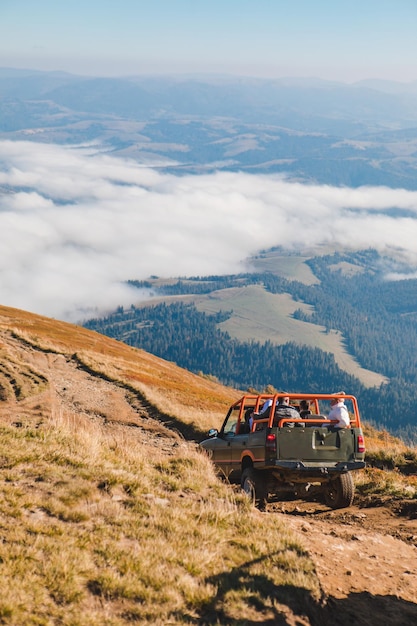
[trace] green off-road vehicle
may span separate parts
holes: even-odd
[[[276,408],[283,394],[269,395],[245,395],[230,407],[220,431],[212,429],[205,440],[199,444],[208,454],[221,474],[232,483],[238,483],[260,508],[269,500],[282,498],[291,494],[301,498],[312,498],[322,494],[327,505],[334,509],[348,507],[353,503],[354,487],[351,472],[365,467],[365,447],[357,401],[353,395],[337,394],[338,398],[342,397],[349,414],[350,424],[347,428],[338,428],[335,421],[329,420],[330,402],[336,394],[286,394],[294,410],[284,411]],[[268,400],[271,406],[262,414],[262,408]],[[301,410],[306,400],[309,411]]]

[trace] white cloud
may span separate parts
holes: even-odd
[[[76,321],[136,300],[139,295],[123,283],[129,279],[145,279],[151,275],[170,276],[232,273],[244,270],[247,258],[261,249],[277,245],[299,250],[323,244],[353,248],[373,247],[382,251],[395,250],[413,266],[417,267],[417,192],[369,187],[354,189],[294,183],[280,177],[225,172],[196,176],[177,177],[128,161],[97,153],[90,147],[72,148],[26,142],[2,141],[0,145],[0,225],[1,256],[0,261],[1,303],[54,317]],[[394,217],[380,212],[394,207],[408,210],[409,217]]]

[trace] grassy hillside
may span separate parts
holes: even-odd
[[[268,292],[260,285],[251,285],[247,287],[220,290],[195,301],[198,310],[211,314],[220,311],[233,311],[231,317],[225,322],[221,323],[219,327],[240,341],[256,340],[262,343],[268,340],[275,344],[280,345],[290,342],[316,348],[333,354],[336,362],[342,370],[356,377],[366,386],[371,387],[380,385],[387,380],[384,376],[361,367],[353,356],[347,352],[342,334],[336,331],[326,332],[325,327],[296,319],[292,316],[295,310],[301,309],[308,313],[312,310],[311,306],[296,301],[288,294],[272,294]]]
[[[335,330],[326,331],[324,326],[296,319],[293,314],[297,310],[301,310],[308,315],[313,311],[313,307],[295,300],[288,293],[272,294],[261,285],[246,285],[248,286],[227,288],[214,291],[206,295],[180,295],[157,297],[137,303],[137,308],[156,305],[162,302],[169,304],[181,301],[194,304],[198,311],[210,315],[220,312],[230,312],[227,320],[218,324],[218,328],[227,333],[233,338],[241,342],[255,341],[262,343],[269,340],[275,345],[282,345],[293,341],[296,345],[316,348],[334,355],[335,362],[342,370],[358,379],[366,387],[380,386],[388,380],[383,375],[361,367],[355,358],[347,351],[343,334]],[[161,281],[156,279],[155,284],[161,285]],[[169,284],[168,280],[162,284]]]
[[[307,600],[319,594],[311,563],[296,540],[282,525],[250,510],[247,503],[216,480],[209,462],[190,447],[178,448],[169,455],[148,446],[126,433],[107,433],[89,424],[45,419],[42,428],[28,425],[22,430],[7,425],[0,427],[2,547],[0,551],[2,590],[0,601],[0,618],[2,624],[121,624],[133,622],[159,625],[193,623],[201,616],[209,623],[225,623],[252,613],[271,619],[278,614],[273,595],[289,598],[302,594],[306,610]],[[252,608],[254,595],[262,609]]]
[[[295,614],[304,615],[321,595],[312,563],[298,541],[281,523],[250,508],[242,496],[217,480],[208,458],[151,415],[157,416],[175,426],[197,424],[196,431],[218,422],[236,393],[154,357],[81,328],[1,307],[0,312],[0,381],[2,392],[0,408],[0,516],[2,528],[0,622],[4,624],[118,625],[127,623],[156,624],[238,623],[244,619],[278,620],[281,603],[290,603]],[[127,392],[134,411],[123,401]]]
[[[167,362],[86,329],[0,306],[0,521],[2,529],[0,623],[14,625],[116,625],[134,623],[165,626],[169,624],[321,624],[319,603],[321,590],[313,563],[298,539],[277,515],[266,515],[252,509],[240,493],[216,479],[212,465],[191,440],[184,439],[179,432],[194,436],[221,421],[227,407],[240,394]],[[386,462],[389,446],[399,459],[407,456],[406,448],[396,449],[388,435],[369,430],[376,462]],[[365,473],[357,487],[368,495],[383,488],[377,466]],[[396,494],[416,492],[415,487],[396,478]]]
[[[126,345],[80,327],[22,311],[0,306],[0,328],[8,330],[33,347],[43,351],[72,356],[82,365],[93,370],[99,375],[130,385],[139,391],[163,414],[180,416],[184,424],[198,424],[198,428],[203,434],[211,426],[214,420],[222,419],[227,408],[240,394],[212,381],[192,374],[174,364],[158,358],[142,350],[131,348]]]

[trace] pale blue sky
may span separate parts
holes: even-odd
[[[404,81],[417,80],[417,0],[0,0],[0,67],[19,67],[97,75],[119,75],[151,73],[219,73],[277,77],[284,76],[317,77],[351,82],[366,78],[377,78]]]

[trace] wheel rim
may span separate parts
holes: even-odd
[[[329,504],[333,503],[337,500],[338,494],[337,486],[336,488],[334,485],[330,485],[327,490],[326,497],[328,498],[326,498]]]

